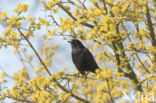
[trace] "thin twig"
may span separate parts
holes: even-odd
[[[85,77],[79,76],[68,74],[64,74],[61,76],[72,77],[84,78]],[[93,80],[97,80],[97,79],[89,77],[85,78],[88,79]]]
[[[113,97],[112,96],[110,86],[108,78],[106,81],[107,81],[108,91],[108,93],[110,97],[112,103],[114,103]]]
[[[107,9],[105,0],[102,0],[104,8],[106,12],[106,14],[108,14],[108,10]]]
[[[144,69],[145,69],[146,72],[150,74],[149,70],[148,70],[142,62],[140,58],[136,52],[136,56],[139,61]],[[122,24],[122,25],[125,31],[127,32],[127,31],[123,23]],[[131,43],[131,40],[129,36],[128,37],[128,38]]]
[[[56,4],[64,11],[75,21],[77,21],[77,17],[76,19],[68,10],[66,10],[64,6],[60,4]],[[94,25],[86,23],[81,23],[81,24],[90,28],[93,28],[94,26]]]
[[[50,16],[54,22],[57,26],[60,26],[53,16],[52,13]]]
[[[41,63],[44,67],[50,76],[52,74],[50,72],[44,63],[35,49],[31,43],[28,39],[21,31],[18,27],[17,29],[24,38],[28,43],[34,52],[35,54],[38,58]]]

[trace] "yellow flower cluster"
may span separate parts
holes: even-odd
[[[118,6],[114,6],[112,9],[112,12],[115,14],[119,14],[120,12],[120,10]]]
[[[48,28],[47,33],[50,35],[55,35],[55,34],[57,30],[58,29],[53,29],[51,32]]]
[[[43,18],[39,18],[39,22],[42,24],[40,25],[49,26],[49,21],[45,21]]]
[[[15,73],[13,79],[14,77],[15,83],[11,90],[7,89],[3,95],[5,99],[5,96],[9,96],[11,98],[15,100],[24,101],[44,103],[50,103],[56,100],[58,101],[62,101],[62,102],[67,100],[72,97],[70,93],[57,92],[57,86],[55,83],[52,83],[53,79],[54,78],[59,80],[64,73],[63,72],[59,72],[53,75],[48,78],[49,77],[41,77],[37,76],[30,80],[25,81],[24,79],[26,79],[25,75],[27,75],[27,72],[24,68],[20,69],[19,73]],[[56,88],[53,88],[53,86],[56,87]]]
[[[16,13],[22,12],[20,11],[26,12],[28,8],[28,4],[24,4],[18,3],[16,7],[13,11]]]
[[[4,78],[5,74],[6,76],[6,71],[2,71],[0,77],[3,78]]]
[[[51,65],[52,60],[52,56],[53,56],[57,48],[57,45],[52,46],[46,45],[42,48],[42,51],[43,49],[42,54],[45,58],[43,61],[47,67]]]
[[[12,27],[10,24],[7,29],[3,31],[3,35],[5,38],[4,39],[6,42],[2,45],[5,46],[5,43],[11,44],[13,47],[17,48],[19,44],[19,41],[16,41],[15,43],[15,41],[18,36],[16,35],[19,35],[17,32],[11,29]]]
[[[10,17],[8,21],[7,19],[7,24],[12,25],[16,25],[20,26],[21,25],[19,21],[18,20],[17,21],[18,17],[13,15],[13,16]]]
[[[125,89],[126,87],[127,89],[129,85],[128,82],[120,80],[121,81],[114,79],[112,79],[112,74],[106,77],[106,74],[101,73],[103,74],[99,74],[97,75],[101,75],[100,79],[101,77],[102,79],[102,75],[105,79],[103,79],[103,82],[98,85],[96,91],[97,89],[97,95],[95,96],[96,98],[96,102],[98,103],[102,103],[107,102],[107,100],[112,98],[112,99],[117,97],[121,97],[123,96],[122,91],[118,88],[119,84],[121,89],[121,87]],[[110,70],[106,70],[109,72],[112,72],[112,70],[108,71]]]
[[[148,50],[152,53],[156,53],[156,47],[155,47],[148,45],[147,46],[147,50]]]
[[[127,46],[128,51],[129,50],[133,50],[135,47],[135,43],[134,42],[130,42]]]
[[[7,13],[6,12],[2,12],[1,14],[0,12],[0,19],[5,20],[7,17]]]
[[[74,21],[68,18],[66,19],[62,19],[64,18],[60,17],[61,23],[60,30],[63,30],[61,31],[66,32],[68,30],[71,34],[74,29],[75,29],[76,25],[73,24],[75,24]]]
[[[49,0],[46,4],[47,7],[50,8],[50,9],[58,3],[58,0]]]
[[[36,24],[35,23],[35,18],[33,18],[30,16],[28,16],[28,22],[32,25]]]

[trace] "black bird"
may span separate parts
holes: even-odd
[[[88,73],[90,72],[95,73],[96,69],[100,69],[99,68],[95,60],[94,59],[94,58],[90,51],[85,47],[83,45],[79,40],[75,39],[74,39],[70,41],[67,41],[71,44],[72,50],[72,58],[73,62],[78,70],[81,74],[83,76],[87,77],[87,74],[86,76],[85,71],[89,72]]]

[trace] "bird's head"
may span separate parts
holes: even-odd
[[[73,40],[67,42],[71,44],[72,48],[83,48],[84,47],[82,43],[78,40],[77,39],[73,39]]]

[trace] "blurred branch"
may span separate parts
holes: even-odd
[[[150,32],[151,39],[152,43],[152,45],[156,47],[156,42],[155,35],[152,22],[149,9],[148,4],[146,6],[146,12],[147,10],[146,15],[148,28]]]
[[[21,62],[25,69],[28,71],[28,69],[25,64],[22,57],[21,53],[17,50],[17,55],[18,55]],[[29,75],[27,75],[28,77],[28,79],[30,79]]]
[[[62,76],[69,77],[82,78],[84,78],[84,77],[76,75],[67,74],[63,74]],[[93,80],[97,80],[97,79],[89,77],[85,78],[87,79]]]
[[[82,0],[84,1],[82,2],[79,0],[77,0],[82,6],[84,9],[87,9],[85,5],[86,0]]]
[[[107,9],[105,0],[102,0],[104,8],[106,12],[106,14],[108,14],[108,10]]]
[[[151,62],[152,60],[149,54],[147,53],[149,53],[145,47],[144,49],[148,52],[146,53],[145,53],[150,60]],[[137,32],[139,32],[139,28],[138,23],[136,25],[134,22]],[[141,38],[140,37],[140,39],[141,39]]]
[[[25,57],[27,58],[28,57],[26,53],[24,52],[22,52]],[[31,67],[32,68],[34,68],[32,63],[30,61],[29,64]]]
[[[57,4],[60,8],[68,14],[73,20],[77,21],[77,19],[66,9],[65,8],[63,5],[59,4]],[[94,26],[94,25],[86,23],[81,23],[81,24],[90,28],[93,28]]]
[[[27,100],[19,98],[17,98],[19,99],[8,96],[5,96],[8,98],[19,102],[26,103],[34,103],[31,101]]]
[[[97,1],[95,1],[94,6],[98,8],[99,10],[100,8]]]
[[[152,44],[152,46],[156,47],[156,40],[153,26],[151,18],[149,8],[147,3],[146,5],[146,17],[147,21],[148,29],[150,33],[151,40]],[[155,61],[156,63],[156,54],[154,54],[154,64],[156,64]]]
[[[110,80],[106,79],[107,82],[108,92],[109,95],[112,103],[115,103],[112,95],[111,92],[109,81]]]
[[[35,49],[31,43],[28,39],[21,31],[18,27],[17,29],[19,32],[24,38],[28,43],[34,52],[35,54],[38,58],[41,63],[44,67],[50,76],[51,74],[48,69],[44,63]]]
[[[65,2],[61,1],[62,4],[68,3],[73,5],[77,7],[78,9],[79,7],[80,6],[76,4],[78,3],[73,2],[75,1],[67,0],[69,2]]]
[[[128,63],[128,59],[125,53],[122,40],[120,36],[119,35],[119,40],[113,41],[112,46],[113,44],[113,50],[115,54],[116,59],[119,72],[123,72],[120,67],[121,63],[120,57],[122,60],[122,58],[126,58],[124,59],[127,60],[127,64],[125,65],[125,69],[126,68],[130,71],[128,73],[124,73],[124,76],[127,77],[132,80],[135,85],[135,88],[140,91],[142,92],[143,91],[141,85],[140,85],[138,80],[137,77],[137,76],[131,66],[129,62]],[[116,26],[116,31],[118,35],[119,33],[119,29],[118,25],[119,27],[118,23]],[[119,56],[118,51],[122,51],[121,52]]]
[[[59,24],[55,19],[52,14],[50,16],[54,22],[57,26],[61,26]]]
[[[136,52],[136,56],[142,66],[145,70],[146,72],[150,74],[149,70],[148,70],[142,62],[138,54]],[[127,31],[123,23],[121,23],[125,31],[126,33]],[[129,42],[130,41],[131,43],[131,40],[128,35]]]
[[[19,51],[17,51],[17,55],[18,55],[21,62],[25,69],[27,69],[26,65],[25,64],[21,55]]]
[[[131,52],[141,53],[145,54],[150,53],[149,51],[145,51],[135,50],[137,49],[133,50],[129,50],[125,49],[124,51]]]
[[[69,13],[71,12],[67,10],[64,6],[63,4],[62,6],[62,2],[57,4],[57,5],[66,13],[75,21],[77,21],[77,17],[76,19],[72,14],[73,13]],[[90,28],[93,28],[94,26],[94,25],[86,23],[82,22],[84,23],[81,23],[81,24]],[[46,7],[49,9],[51,8]],[[72,3],[73,3],[73,2],[72,1]]]

